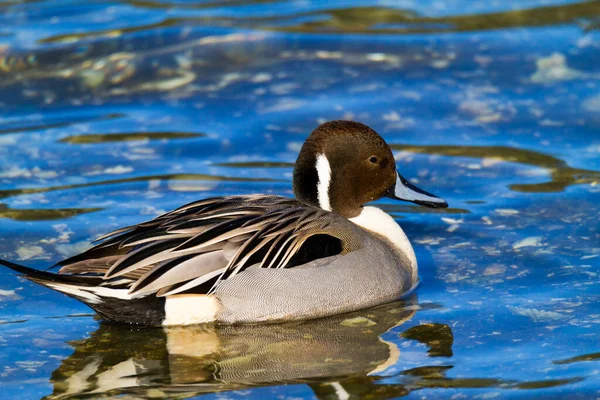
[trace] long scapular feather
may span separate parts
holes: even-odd
[[[106,239],[111,238],[115,236],[120,235],[126,232],[131,231],[137,228],[139,226],[135,225],[132,225],[134,226],[129,226],[117,229],[94,239],[92,243],[97,243]]]
[[[258,230],[254,227],[238,228],[228,229],[228,223],[223,223],[208,230],[190,239],[173,249],[174,252],[178,252],[186,250],[199,249],[209,246],[213,244],[225,241],[239,235],[241,235]]]
[[[120,248],[133,247],[146,243],[160,241],[168,239],[183,238],[189,237],[190,236],[185,234],[181,234],[165,233],[163,230],[158,232],[147,232],[139,234],[134,235],[120,243]]]
[[[273,238],[268,237],[264,239],[263,232],[268,229],[268,225],[263,223],[261,223],[247,227],[246,229],[261,227],[248,239],[243,243],[232,258],[227,266],[228,273],[226,273],[216,281],[212,288],[222,279],[235,275],[244,266],[251,256],[264,247],[269,242],[273,241]]]
[[[278,236],[275,236],[275,241],[271,245],[269,249],[263,259],[260,265],[261,268],[270,268],[281,246],[281,243],[285,242],[288,238],[292,236],[292,232],[288,231],[287,232]]]
[[[185,259],[176,259],[166,263],[157,265],[143,276],[130,288],[129,293],[143,295],[156,292],[162,288],[191,280],[205,275],[219,269],[223,268],[227,262],[224,258],[221,251],[214,251],[209,253],[205,253]]]
[[[176,239],[159,241],[140,248],[131,252],[117,262],[106,272],[105,277],[107,279],[113,277],[122,275],[134,269],[133,266],[150,264],[152,262],[147,262],[150,257],[159,254],[163,254],[170,251],[174,247],[182,243],[184,239],[178,238]],[[153,262],[163,261],[161,260],[157,260]]]
[[[232,260],[229,264],[233,267],[235,266],[228,278],[235,276],[243,267],[245,267],[248,261],[254,254],[260,250],[267,244],[274,240],[271,238],[264,238],[261,242],[249,249],[245,253],[241,259],[236,255],[236,261]]]
[[[162,297],[167,296],[178,294],[194,288],[216,277],[225,272],[226,268],[222,268],[201,276],[186,283],[182,285],[177,285],[177,287],[172,289],[161,289],[157,294],[158,297]]]
[[[287,252],[286,256],[282,260],[280,263],[281,267],[285,267],[289,263],[292,258],[298,251],[309,237],[313,235],[310,234],[309,235],[305,235],[297,237],[292,244]]]
[[[104,257],[92,259],[88,259],[69,264],[62,266],[58,272],[61,274],[70,274],[75,273],[79,274],[94,273],[99,273],[104,274],[109,267],[117,261],[122,255],[110,255]]]
[[[202,220],[198,219],[175,221],[166,228],[166,232],[172,234],[184,234],[191,235],[198,234],[212,227],[225,222],[230,221],[230,219],[222,218],[212,218],[210,219]]]
[[[281,255],[282,257],[282,251],[284,255],[285,253],[291,245],[291,241],[294,240],[295,236],[294,235],[290,235],[279,247],[276,254],[275,255],[268,266],[268,268],[272,268],[273,266],[278,269],[281,265],[281,261],[277,262],[280,258]]]

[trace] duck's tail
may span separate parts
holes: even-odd
[[[78,276],[54,273],[35,269],[0,259],[0,265],[7,267],[22,275],[29,280],[65,294],[86,304],[104,318],[116,322],[123,322],[131,324],[154,325],[160,325],[164,317],[164,299],[151,296],[136,298],[129,295],[127,288],[117,288],[101,285],[106,282],[100,276]]]
[[[0,264],[13,270],[30,280],[45,286],[62,284],[66,284],[88,286],[93,284],[92,279],[83,278],[76,277],[38,270],[8,261],[6,260],[0,259]]]
[[[59,274],[35,269],[21,265],[5,260],[0,259],[0,265],[7,267],[22,275],[29,280],[44,286],[58,291],[83,302],[93,308],[93,305],[99,303],[101,299],[97,292],[94,288],[101,284],[103,278],[91,276],[87,277]]]

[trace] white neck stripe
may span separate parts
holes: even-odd
[[[323,154],[319,154],[316,159],[316,168],[319,181],[317,185],[317,194],[319,206],[324,210],[331,211],[331,208],[329,194],[329,188],[331,180],[331,168],[326,156]]]

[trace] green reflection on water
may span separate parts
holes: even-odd
[[[403,214],[470,214],[471,212],[467,209],[448,207],[450,208],[437,208],[437,209],[419,206],[417,205],[408,205],[393,203],[395,204],[377,204],[377,207],[383,210],[387,213],[390,214],[396,218],[401,218]]]
[[[402,150],[417,153],[455,157],[486,158],[498,159],[503,161],[524,164],[546,169],[550,175],[551,181],[533,184],[513,184],[508,187],[517,192],[561,192],[571,185],[580,184],[590,184],[600,180],[600,171],[572,168],[564,161],[553,156],[530,150],[501,146],[469,146],[435,145],[430,146],[394,144],[389,146],[395,150]]]
[[[47,187],[0,190],[0,198],[4,198],[14,196],[26,194],[43,193],[53,191],[74,189],[90,187],[112,185],[125,183],[144,182],[153,180],[160,181],[212,181],[235,182],[280,182],[281,180],[266,178],[251,178],[231,177],[200,174],[165,174],[163,175],[156,175],[135,177],[101,181],[79,184],[53,186]]]
[[[481,31],[522,27],[530,27],[576,23],[581,20],[588,20],[600,15],[600,0],[592,0],[577,3],[483,14],[431,17],[421,16],[410,10],[377,6],[367,7],[334,8],[303,13],[296,13],[290,16],[280,15],[273,17],[224,17],[216,15],[184,18],[167,18],[155,23],[111,30],[53,35],[39,41],[42,43],[53,43],[70,42],[96,36],[123,34],[183,25],[235,26],[252,29],[283,32],[324,33],[408,34],[417,33],[431,33]],[[149,7],[161,7],[159,2],[135,1],[124,1],[134,6]],[[219,7],[217,3],[202,4],[199,8],[208,8],[212,5]],[[162,5],[162,7],[171,7],[171,5]]]
[[[573,23],[580,19],[588,19],[600,15],[600,2],[596,0],[577,3],[484,14],[446,16],[442,17],[428,17],[420,16],[410,11],[393,8],[381,7],[362,7],[324,10],[296,15],[292,18],[318,16],[318,20],[286,25],[281,27],[268,26],[267,29],[290,32],[349,33],[381,33],[385,34],[414,33],[428,33],[480,31],[521,27],[530,27]],[[385,24],[393,26],[387,27],[376,27]],[[273,21],[265,18],[263,22]]]
[[[125,116],[125,114],[117,113],[109,113],[104,115],[95,117],[71,119],[67,121],[45,123],[36,125],[19,126],[0,129],[0,135],[5,134],[10,134],[26,132],[60,128],[82,123],[87,123],[110,120],[121,118]]]
[[[208,1],[184,3],[179,1],[177,4],[177,8],[182,9],[202,9],[227,6],[227,7],[246,6],[253,4],[268,4],[278,2],[277,0],[226,0],[224,1]],[[156,0],[120,0],[121,3],[129,4],[134,6],[148,8],[169,9],[173,7],[173,3]]]
[[[454,338],[450,327],[444,324],[434,324],[423,324],[409,329],[401,334],[402,337],[415,340],[425,344],[430,347],[429,355],[433,357],[439,356],[444,357],[450,357],[453,355],[452,348]]]
[[[35,3],[41,1],[39,0],[3,0],[0,4],[0,8],[6,8],[11,7],[17,5],[29,3]]]
[[[186,26],[235,26],[241,29],[288,32],[389,34],[436,33],[463,31],[480,31],[518,27],[570,24],[579,24],[600,16],[600,0],[577,3],[484,14],[425,17],[408,10],[384,7],[335,8],[273,17],[241,17],[219,16],[219,5],[215,3],[176,6],[196,8],[216,7],[215,12],[205,16],[176,18],[166,18],[161,21],[120,28],[53,35],[40,39],[40,43],[64,43],[65,47],[35,52],[8,49],[0,57],[0,86],[39,79],[79,79],[84,87],[94,90],[108,90],[115,95],[129,95],[136,92],[167,91],[188,85],[200,76],[192,66],[201,67],[202,63],[190,60],[188,66],[182,66],[175,58],[157,63],[155,68],[146,68],[155,57],[182,54],[196,48],[216,45],[221,49],[218,56],[226,59],[227,64],[246,63],[249,59],[277,60],[271,47],[248,47],[249,42],[262,42],[268,35],[261,32],[225,35],[186,39],[186,34],[176,43],[168,44],[162,33],[170,31],[163,28]],[[155,32],[142,47],[136,45],[134,51],[127,45],[128,35],[139,32]],[[173,4],[143,1],[124,1],[135,7],[168,8]],[[77,41],[92,39],[103,39],[82,47]],[[589,22],[586,29],[594,26]],[[41,92],[34,95],[42,96]]]
[[[95,134],[75,135],[62,138],[58,142],[76,144],[91,144],[115,142],[137,141],[144,140],[178,139],[187,138],[194,138],[206,136],[205,134],[199,133],[177,132],[136,132],[134,133]]]
[[[0,218],[6,218],[18,221],[31,221],[54,220],[67,218],[79,215],[104,210],[101,208],[75,208],[53,209],[13,209],[2,203],[0,203]]]
[[[215,163],[214,165],[218,166],[238,168],[293,168],[295,164],[294,163],[282,162],[258,161],[252,162],[237,162]]]
[[[579,382],[583,380],[582,378],[573,378],[569,379],[557,379],[542,381],[538,381],[524,382],[516,384],[514,388],[523,389],[538,389],[549,388],[566,385],[567,384],[575,383]]]
[[[600,352],[596,353],[592,353],[578,356],[566,359],[554,361],[554,364],[562,365],[563,364],[569,364],[579,362],[597,361],[600,360]]]

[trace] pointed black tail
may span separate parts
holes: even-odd
[[[23,275],[28,279],[45,286],[50,283],[63,283],[67,284],[69,283],[86,286],[91,286],[100,282],[101,278],[89,277],[77,277],[66,275],[62,275],[46,271],[37,270],[32,268],[21,265],[5,260],[0,259],[0,264],[13,270],[18,273]]]
[[[0,259],[0,264],[13,270],[23,275],[29,280],[65,294],[84,303],[95,311],[102,317],[113,322],[151,326],[159,326],[165,318],[164,307],[164,299],[152,295],[139,298],[132,298],[127,295],[127,288],[112,288],[100,285],[105,282],[101,276],[77,276],[61,274],[38,270]]]

